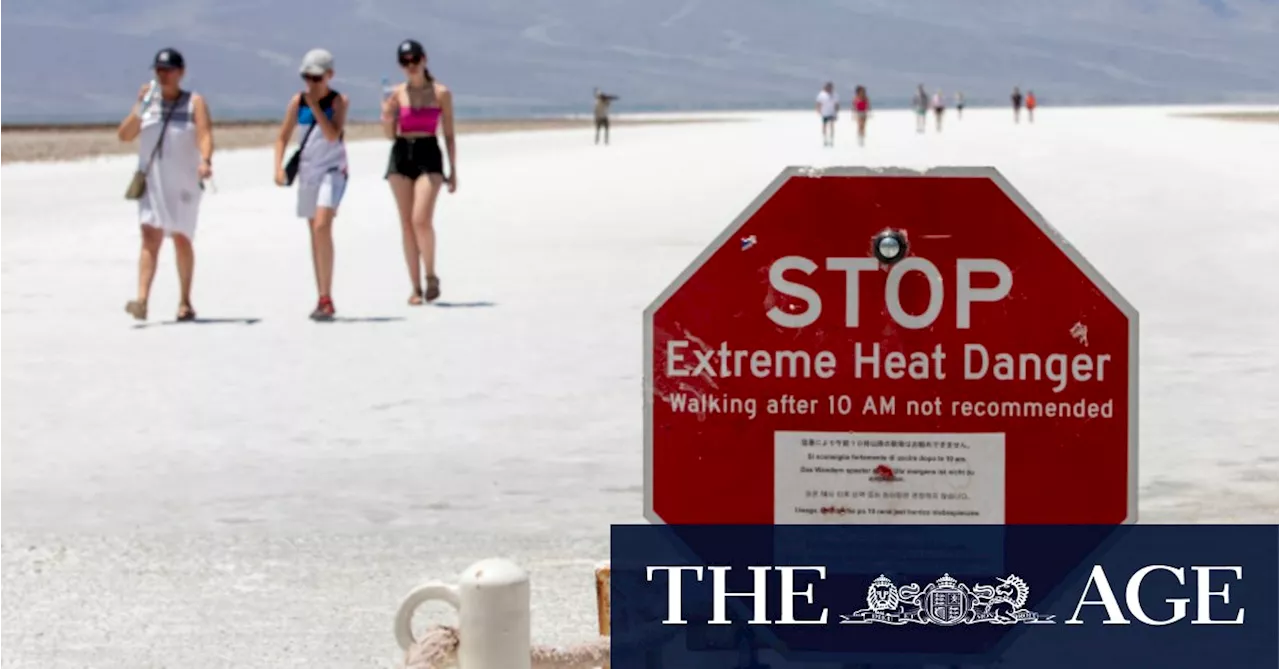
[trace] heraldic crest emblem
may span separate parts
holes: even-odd
[[[850,614],[841,615],[841,624],[870,624],[877,623],[893,625],[932,624],[947,626],[985,623],[1002,625],[1022,623],[1031,624],[1054,624],[1053,616],[1044,616],[1024,608],[1031,589],[1024,580],[1014,575],[997,579],[997,585],[976,585],[972,587],[945,574],[922,588],[915,583],[898,587],[883,574],[874,580],[867,591],[867,607]]]

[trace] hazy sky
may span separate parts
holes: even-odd
[[[188,56],[188,85],[206,94],[219,116],[276,116],[297,86],[297,64],[305,50],[320,45],[335,52],[339,87],[352,96],[357,112],[375,110],[380,76],[400,78],[393,47],[409,35],[427,44],[433,72],[454,89],[461,113],[503,116],[587,110],[593,85],[623,96],[617,109],[779,107],[809,104],[821,81],[833,79],[844,98],[857,83],[867,85],[877,106],[904,105],[918,82],[948,91],[963,90],[971,103],[1003,102],[1014,84],[1034,89],[1044,103],[1176,101],[1277,101],[1277,0],[629,0],[312,0],[305,7],[275,0],[11,0],[3,4],[4,120],[115,118],[126,111],[157,48],[174,45]]]

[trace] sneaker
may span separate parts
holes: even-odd
[[[328,321],[333,319],[335,313],[335,309],[331,298],[326,296],[320,298],[315,310],[311,313],[310,318],[316,321]]]

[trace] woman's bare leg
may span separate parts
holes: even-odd
[[[401,225],[404,256],[413,289],[412,303],[420,304],[422,291],[421,259],[416,235],[412,220],[412,211],[414,203],[414,182],[403,175],[393,174],[387,177],[396,202]]]
[[[141,233],[141,246],[138,269],[137,299],[126,302],[125,311],[138,320],[146,320],[148,312],[147,302],[156,271],[156,267],[159,253],[164,237],[164,231],[144,224],[140,225]]]
[[[309,220],[310,227],[317,288],[320,297],[331,297],[331,293],[334,264],[334,251],[332,235],[332,227],[336,212],[333,208],[326,207],[317,207],[315,217]]]
[[[137,290],[137,301],[145,303],[148,299],[156,272],[159,252],[164,240],[164,233],[161,229],[146,225],[141,225],[141,246]]]
[[[443,183],[443,175],[433,173],[418,178],[414,184],[414,194],[411,218],[426,275],[435,278],[435,234],[433,224],[433,216],[437,198]]]
[[[191,289],[195,262],[193,245],[189,238],[181,234],[172,235],[180,284],[180,305],[190,306],[191,302]]]

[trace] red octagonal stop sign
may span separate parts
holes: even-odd
[[[645,312],[645,512],[649,521],[666,523],[1115,524],[1137,520],[1137,312],[992,168],[942,168],[923,173],[895,170],[790,168],[777,178]]]

